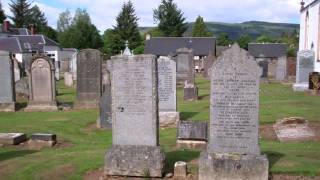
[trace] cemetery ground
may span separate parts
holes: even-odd
[[[104,166],[104,156],[107,149],[112,143],[111,131],[100,130],[95,127],[96,120],[98,116],[98,110],[73,110],[69,111],[49,112],[28,112],[19,111],[15,113],[0,113],[0,128],[1,132],[20,132],[30,134],[39,132],[44,133],[52,133],[57,134],[58,140],[58,144],[52,149],[47,148],[39,150],[31,150],[25,145],[0,147],[0,179],[81,179],[84,177],[94,176],[102,172],[101,168]],[[263,153],[267,154],[270,164],[270,173],[311,177],[320,176],[320,116],[319,112],[320,102],[320,96],[311,96],[304,93],[299,93],[293,92],[291,86],[278,83],[262,83],[260,93],[260,145]],[[318,134],[317,140],[301,143],[281,143],[276,140],[274,132],[272,130],[272,124],[277,120],[286,117],[303,117],[310,121],[311,126],[315,129]],[[176,161],[184,161],[188,162],[189,171],[196,176],[197,172],[197,159],[201,152],[197,150],[188,150],[176,148],[176,129],[160,129],[160,144],[166,153],[166,172],[173,172],[173,166]],[[199,121],[204,121],[209,119],[209,102],[210,82],[202,78],[198,77],[197,82],[199,89],[199,100],[195,102],[189,102],[183,101],[183,90],[181,86],[178,87],[178,109],[181,113],[181,119]],[[59,103],[73,103],[75,99],[75,89],[65,87],[62,80],[58,84],[58,99]],[[19,108],[26,106],[26,100],[19,99]]]

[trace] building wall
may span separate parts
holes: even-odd
[[[320,36],[320,2],[314,4],[307,9],[302,12],[301,11],[300,24],[300,35],[299,50],[311,50],[315,51],[316,56],[315,59],[315,67],[314,71],[320,72]],[[304,6],[306,6],[312,1],[310,1]],[[307,16],[308,13],[308,18]],[[313,48],[312,46],[313,43]]]

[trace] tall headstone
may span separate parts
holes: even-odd
[[[210,69],[215,59],[214,55],[211,53],[204,59],[203,75],[204,78],[208,78],[210,77],[209,73],[209,69]]]
[[[293,90],[296,91],[304,91],[308,90],[309,84],[309,73],[313,72],[314,71],[315,57],[315,52],[311,50],[304,50],[298,52],[297,62],[296,77],[296,82],[293,86]]]
[[[14,82],[16,82],[20,80],[21,78],[21,71],[18,60],[15,58],[13,58],[13,62],[14,72]]]
[[[111,88],[110,75],[108,71],[104,71],[103,76],[103,82],[103,92],[102,96],[100,100],[100,114],[97,120],[97,126],[98,128],[107,129],[111,129],[112,127],[112,118],[111,113],[112,115],[111,104],[112,106]]]
[[[227,180],[231,179],[268,180],[268,162],[267,157],[261,154],[258,142],[258,131],[259,125],[258,121],[259,111],[259,82],[261,71],[254,59],[248,55],[246,51],[242,49],[236,44],[232,46],[229,50],[225,51],[212,66],[211,81],[210,123],[209,124],[209,140],[207,150],[201,153],[199,161],[199,180],[218,180],[223,179]]]
[[[287,57],[285,56],[281,56],[283,57],[279,57],[277,61],[276,72],[276,77],[275,77],[277,81],[282,81],[286,80],[287,76]]]
[[[36,56],[31,59],[30,64],[27,69],[29,77],[29,100],[28,105],[24,111],[53,111],[58,110],[57,106],[56,97],[55,70],[55,67],[52,61],[53,60],[46,56]]]
[[[0,51],[0,112],[14,112],[15,110],[15,92],[14,79],[13,66],[13,62],[10,58],[10,54],[8,52],[4,51]]]
[[[106,155],[105,175],[112,176],[156,177],[161,177],[164,169],[164,154],[159,145],[159,131],[158,108],[157,69],[157,61],[154,55],[140,55],[138,56],[120,56],[112,57],[111,71],[112,81],[111,79],[112,102],[112,121],[113,145],[108,151]]]
[[[79,52],[77,56],[77,98],[75,106],[76,109],[83,109],[98,108],[102,91],[102,80],[101,76],[102,66],[102,58],[101,54],[99,50],[89,49],[84,49]]]
[[[179,112],[177,112],[177,106],[176,85],[176,62],[167,57],[160,57],[158,60],[158,87],[159,109],[159,115],[160,127],[169,127],[176,126],[176,125],[179,120],[180,116],[179,117]]]

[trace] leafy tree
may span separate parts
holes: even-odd
[[[148,34],[149,34],[153,37],[162,37],[165,35],[156,27],[151,29],[145,33],[144,37]]]
[[[6,18],[6,16],[4,10],[2,8],[2,4],[0,1],[0,22],[3,22]]]
[[[57,28],[58,32],[63,32],[65,31],[70,27],[72,18],[69,10],[67,8],[67,10],[59,14],[59,18],[57,22]]]
[[[138,20],[139,20],[135,13],[135,10],[131,1],[127,1],[129,2],[123,4],[122,9],[116,18],[116,22],[117,22],[116,26],[114,28],[115,33],[120,37],[120,41],[114,42],[112,43],[118,43],[121,45],[121,49],[125,49],[125,42],[128,41],[129,43],[129,47],[130,49],[134,49],[141,45],[142,39],[139,32],[138,25]],[[117,51],[119,50],[114,50]]]
[[[56,30],[49,26],[46,26],[42,28],[40,33],[46,36],[55,41],[58,41],[58,35]]]
[[[218,36],[217,43],[219,46],[228,46],[233,44],[233,42],[229,37],[227,33],[222,33]]]
[[[241,48],[248,50],[248,45],[251,41],[251,40],[250,36],[246,35],[244,35],[240,36],[240,37],[237,41],[237,42]]]
[[[100,35],[99,32],[96,27],[91,22],[90,17],[86,11],[87,10],[77,9],[75,15],[69,28],[62,32],[59,32],[58,39],[62,46],[67,47],[80,49],[89,48],[93,48],[97,49],[102,47],[103,43]]]
[[[28,27],[30,20],[30,6],[31,4],[26,0],[11,0],[9,5],[10,7],[11,13],[12,11],[13,16],[9,17],[13,22],[16,27],[20,28],[24,27]]]
[[[187,23],[185,23],[185,19],[182,12],[173,1],[174,0],[161,0],[161,2],[157,9],[154,9],[153,16],[156,23],[158,23],[158,28],[165,36],[172,37],[179,37],[183,36],[183,34],[187,29]]]
[[[262,35],[260,36],[256,39],[257,44],[258,43],[273,43],[276,41],[274,40],[270,37],[266,35]]]
[[[202,17],[200,16],[198,16],[195,23],[194,23],[192,31],[192,36],[195,37],[208,37],[212,36],[212,33],[208,31],[205,23]]]
[[[279,42],[284,43],[286,43],[288,46],[288,51],[287,53],[288,57],[295,57],[297,53],[299,45],[299,43],[298,32],[296,30],[291,33],[286,33],[282,34],[282,36],[280,38]]]
[[[123,50],[123,45],[120,43],[115,43],[121,41],[121,39],[120,35],[116,33],[114,29],[107,29],[104,33],[102,37],[104,42],[103,51],[108,57],[112,57],[111,56],[116,54],[120,54],[121,50]]]

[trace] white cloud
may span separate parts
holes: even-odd
[[[221,0],[175,0],[179,8],[183,11],[187,21],[194,21],[199,14],[204,17],[205,21],[210,21],[229,22],[233,23],[254,20],[276,22],[290,22],[298,23],[299,17],[299,4],[300,0]],[[94,24],[102,31],[115,25],[115,18],[121,9],[122,4],[128,0],[55,0],[56,6],[52,6],[52,1],[50,2],[51,6],[46,2],[49,0],[37,0],[35,3],[44,11],[48,19],[50,25],[54,27],[56,26],[56,22],[58,18],[58,14],[68,8],[73,11],[78,7],[87,9],[88,13],[89,13]],[[153,11],[159,4],[161,0],[132,0],[137,14],[140,19],[139,24],[141,26],[154,26],[153,17]],[[8,9],[5,4],[10,0],[3,0],[4,10]]]

